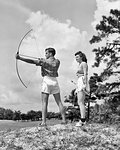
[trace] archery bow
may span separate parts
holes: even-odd
[[[16,68],[17,74],[19,79],[23,85],[23,86],[27,88],[27,87],[24,82],[23,82],[21,77],[19,73],[18,66],[18,62],[16,58]],[[32,29],[28,31],[23,37],[20,42],[18,46],[18,49],[17,54],[19,54],[21,44],[23,40],[33,29]],[[24,54],[24,56],[25,56],[25,55]]]

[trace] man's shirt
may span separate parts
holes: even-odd
[[[51,57],[47,59],[41,58],[40,57],[38,64],[36,64],[41,66],[41,74],[43,77],[46,76],[54,77],[58,77],[58,70],[60,63],[60,61],[59,60],[54,58],[55,57]]]

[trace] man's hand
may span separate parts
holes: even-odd
[[[20,59],[19,53],[16,53],[16,59]]]

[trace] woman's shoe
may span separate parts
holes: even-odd
[[[46,123],[42,123],[38,124],[38,127],[46,127],[47,126]]]
[[[86,120],[85,122],[82,122],[80,119],[80,121],[76,123],[76,127],[81,127],[85,125],[86,124]]]

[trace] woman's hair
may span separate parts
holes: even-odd
[[[75,56],[78,55],[82,58],[82,61],[87,63],[87,59],[85,54],[80,51],[79,51],[75,53]]]
[[[46,48],[45,51],[49,51],[47,52],[52,53],[53,57],[56,53],[55,49],[50,47],[51,48]]]

